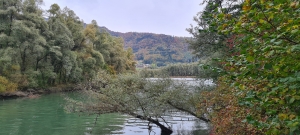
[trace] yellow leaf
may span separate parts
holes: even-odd
[[[273,98],[273,101],[274,99],[276,103],[277,102],[281,99],[277,98]]]
[[[280,10],[282,4],[280,4],[274,7],[274,8],[278,10]]]
[[[255,26],[256,24],[257,23],[253,22],[252,21],[251,26]]]
[[[251,7],[249,5],[245,5],[242,7],[243,11],[249,11]]]
[[[271,14],[268,18],[269,21],[273,19],[274,18],[274,14]]]
[[[279,113],[281,114],[278,114],[278,118],[281,120],[284,120],[288,118],[288,115],[283,113]]]
[[[241,90],[245,90],[245,85],[240,84],[239,87]]]
[[[224,29],[229,25],[227,24],[223,24],[222,27],[222,29]]]
[[[263,89],[263,91],[267,91],[268,90],[265,86]]]
[[[229,20],[230,19],[232,15],[230,14],[226,14],[226,16]]]
[[[293,120],[296,116],[292,114],[289,116],[290,121],[291,120]]]
[[[263,24],[264,22],[265,24],[265,20],[261,19],[258,21]]]
[[[285,102],[284,100],[280,100],[279,103],[280,104],[282,105],[286,103]]]

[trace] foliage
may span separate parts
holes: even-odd
[[[173,81],[167,78],[161,78],[157,80],[148,79],[142,78],[135,74],[122,74],[117,76],[104,73],[106,72],[101,72],[97,75],[97,79],[85,86],[86,90],[85,93],[89,95],[89,101],[79,101],[72,99],[68,99],[69,106],[67,106],[68,110],[78,112],[85,112],[98,114],[109,113],[114,113],[114,112],[127,114],[133,116],[157,125],[164,131],[169,131],[171,127],[166,127],[167,123],[163,124],[161,123],[168,122],[164,120],[164,114],[175,109],[186,112],[194,116],[207,122],[210,121],[201,115],[196,115],[196,105],[199,99],[197,93],[199,94],[197,87],[192,86],[184,81]]]
[[[189,48],[193,49],[193,53],[199,60],[199,64],[202,69],[201,73],[199,77],[202,78],[211,78],[216,81],[217,79],[223,71],[222,68],[222,64],[221,60],[225,57],[230,56],[234,53],[233,47],[233,43],[234,35],[226,34],[218,32],[218,23],[214,22],[214,17],[215,17],[222,13],[222,14],[226,13],[228,16],[235,17],[239,16],[241,8],[241,2],[236,0],[205,0],[202,4],[206,4],[205,9],[197,14],[198,15],[194,17],[194,21],[198,24],[195,26],[191,25],[191,28],[186,29],[193,37],[186,41],[190,44]]]
[[[224,44],[229,36],[231,35],[226,35],[217,31],[218,25],[212,21],[214,17],[222,12],[223,13],[229,14],[234,17],[239,15],[240,7],[241,5],[239,1],[235,0],[206,0],[202,3],[206,5],[204,11],[198,13],[194,18],[194,21],[198,24],[195,26],[191,25],[191,28],[189,28],[185,29],[194,37],[191,39],[187,40],[190,45],[189,47],[193,50],[193,54],[197,56],[195,57],[201,58],[212,57],[213,54],[217,52],[222,56],[223,55],[228,55],[228,50],[229,52],[230,48],[228,48],[227,44]]]
[[[226,73],[220,81],[218,89],[214,98],[220,99],[220,92],[223,98],[231,97],[228,104],[224,104],[214,100],[209,101],[214,111],[214,129],[217,134],[244,134],[248,133],[257,134],[299,134],[300,121],[299,120],[299,80],[299,40],[299,2],[291,0],[263,0],[259,1],[253,0],[246,0],[243,4],[241,15],[240,17],[233,17],[229,14],[225,13],[220,13],[214,16],[212,20],[218,27],[219,33],[231,35],[230,37],[234,36],[234,53],[223,62]],[[234,125],[222,126],[223,122],[232,124],[235,123],[245,122],[247,123],[234,127]],[[219,110],[215,105],[221,105]],[[221,92],[222,88],[228,88]]]
[[[100,31],[97,22],[93,21],[85,27],[79,17],[71,9],[67,8],[62,9],[56,4],[51,5],[50,9],[46,11],[42,11],[40,7],[42,0],[0,0],[0,18],[2,18],[0,22],[0,74],[11,82],[18,83],[20,88],[37,87],[47,87],[61,84],[76,83],[84,82],[94,78],[96,73],[101,70],[109,70],[105,67],[114,67],[112,72],[117,73],[129,72],[134,71],[135,64],[132,51],[123,49],[123,42],[121,38],[115,38],[106,33]]]
[[[16,83],[9,82],[5,77],[1,76],[0,77],[0,93],[7,92],[12,92],[16,90],[18,86]]]
[[[213,128],[211,129],[213,134],[221,135],[225,135],[229,134],[231,135],[254,134],[261,134],[261,132],[257,131],[251,124],[243,122],[248,114],[250,109],[246,107],[242,107],[237,103],[239,102],[238,97],[241,97],[235,89],[229,89],[228,83],[227,85],[228,79],[226,76],[221,76],[223,77],[218,78],[217,84],[217,88],[201,91],[201,97],[200,101],[197,106],[198,114],[208,114],[209,119],[211,119],[212,126]]]
[[[187,77],[189,76],[203,78],[214,79],[216,75],[215,75],[216,73],[214,71],[206,69],[201,68],[201,67],[199,64],[195,63],[187,63],[185,64],[171,64],[167,66],[158,68],[159,69],[148,69],[146,68],[140,71],[139,72],[140,75],[144,77],[164,77],[169,76],[178,77],[176,76]],[[204,63],[204,62],[206,63],[205,61],[201,61]]]

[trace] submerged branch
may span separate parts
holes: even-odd
[[[158,126],[158,128],[159,126],[161,130],[161,134],[169,135],[173,133],[173,131],[169,128],[168,128],[164,125],[162,124],[157,120],[150,118],[152,117],[147,117],[131,112],[123,112],[130,115],[136,118],[138,118],[142,120],[146,120]]]
[[[178,110],[186,112],[190,114],[203,121],[207,123],[211,121],[210,120],[206,118],[197,116],[195,113],[183,108],[177,106],[173,104],[169,101],[167,101],[168,104],[176,109],[178,109]]]

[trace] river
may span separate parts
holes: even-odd
[[[68,113],[64,110],[64,106],[65,102],[64,97],[67,95],[72,97],[78,95],[78,91],[73,93],[58,93],[43,95],[37,98],[24,98],[5,100],[0,101],[0,135],[117,135],[149,135],[149,131],[146,122],[135,119],[125,115],[117,114],[106,114],[100,115],[95,124],[96,115],[88,115]],[[183,113],[178,112],[174,112],[173,117],[166,117],[172,126],[174,133],[174,135],[180,134],[181,135],[208,135],[208,125],[201,121],[193,117]],[[150,135],[160,135],[160,129],[154,126],[150,132]]]

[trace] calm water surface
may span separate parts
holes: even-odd
[[[43,95],[37,98],[32,99],[26,98],[0,101],[0,135],[112,135],[116,134],[129,135],[150,135],[160,135],[160,129],[154,126],[150,132],[147,128],[148,122],[138,120],[125,115],[115,114],[107,114],[99,116],[95,125],[95,121],[96,115],[82,115],[71,113],[66,113],[64,109],[64,103],[65,105],[64,97],[65,95],[56,93],[56,94]],[[180,134],[181,135],[207,135],[208,125],[198,120],[191,116],[177,112],[173,112],[173,117],[165,116],[174,131],[174,135]],[[71,97],[79,94],[75,92],[76,93],[66,93]]]

